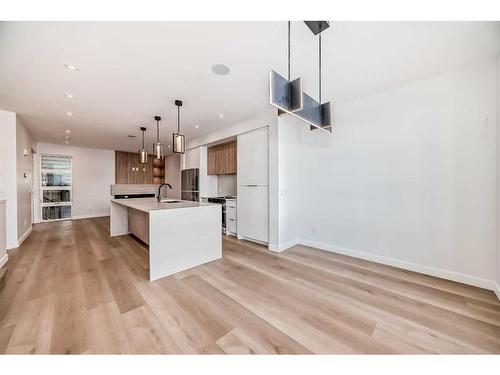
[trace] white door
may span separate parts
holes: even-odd
[[[266,128],[243,134],[238,137],[237,155],[238,163],[238,185],[268,185],[269,165],[268,129]]]
[[[268,242],[269,238],[269,228],[268,199],[269,195],[267,186],[261,186],[255,185],[253,186],[240,186],[238,193],[238,208],[237,212],[238,228],[238,235],[263,242]]]

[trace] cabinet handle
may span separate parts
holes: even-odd
[[[233,219],[228,219],[231,221],[236,221]]]

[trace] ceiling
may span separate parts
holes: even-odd
[[[161,132],[162,142],[171,143],[171,134],[176,128],[177,115],[174,99],[181,99],[184,103],[181,112],[181,130],[188,138],[193,139],[254,117],[268,109],[268,70],[272,68],[286,75],[286,22],[1,22],[0,30],[0,108],[16,112],[39,142],[63,143],[66,129],[72,130],[70,144],[88,147],[134,151],[139,147],[140,125],[148,128],[147,144],[152,144],[155,131],[154,115],[162,116]],[[500,22],[333,22],[332,27],[323,33],[323,100],[344,100],[373,93],[402,83],[427,77],[480,60],[497,56],[500,49]],[[317,41],[302,22],[292,22],[292,77],[302,76],[306,93],[317,96]],[[226,64],[231,72],[224,76],[216,75],[210,70],[213,64]],[[65,64],[75,65],[80,71],[65,69]],[[67,99],[66,93],[74,95],[76,99]],[[138,136],[134,139],[128,138],[128,134]]]

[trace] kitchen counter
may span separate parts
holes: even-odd
[[[173,203],[160,203],[154,198],[139,198],[135,199],[111,199],[110,222],[110,236],[133,234],[144,242],[149,245],[149,277],[151,281],[221,258],[222,254],[222,212],[220,205],[186,201],[180,201]]]
[[[136,199],[111,199],[111,203],[112,202],[134,209],[145,212],[157,211],[158,210],[167,210],[176,209],[191,208],[209,206],[214,204],[208,203],[204,203],[189,201],[178,200],[172,199],[172,201],[177,201],[174,203],[162,203],[158,202],[156,198],[138,198]]]

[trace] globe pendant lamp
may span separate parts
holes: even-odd
[[[164,146],[161,142],[160,144],[159,125],[160,120],[161,122],[161,118],[160,116],[156,116],[154,117],[157,123],[157,139],[156,143],[153,144],[153,154],[155,158],[159,159],[163,159],[165,155],[164,152]]]
[[[142,146],[138,153],[138,155],[139,163],[143,164],[147,164],[148,162],[148,153],[146,149],[145,148],[145,133],[146,129],[145,127],[141,127],[140,129],[142,133]]]
[[[182,105],[182,101],[180,100],[175,100],[175,105],[177,106],[178,110],[178,126],[177,133],[173,133],[173,152],[175,153],[184,154],[185,152],[185,137],[184,135],[180,133],[180,108]]]

